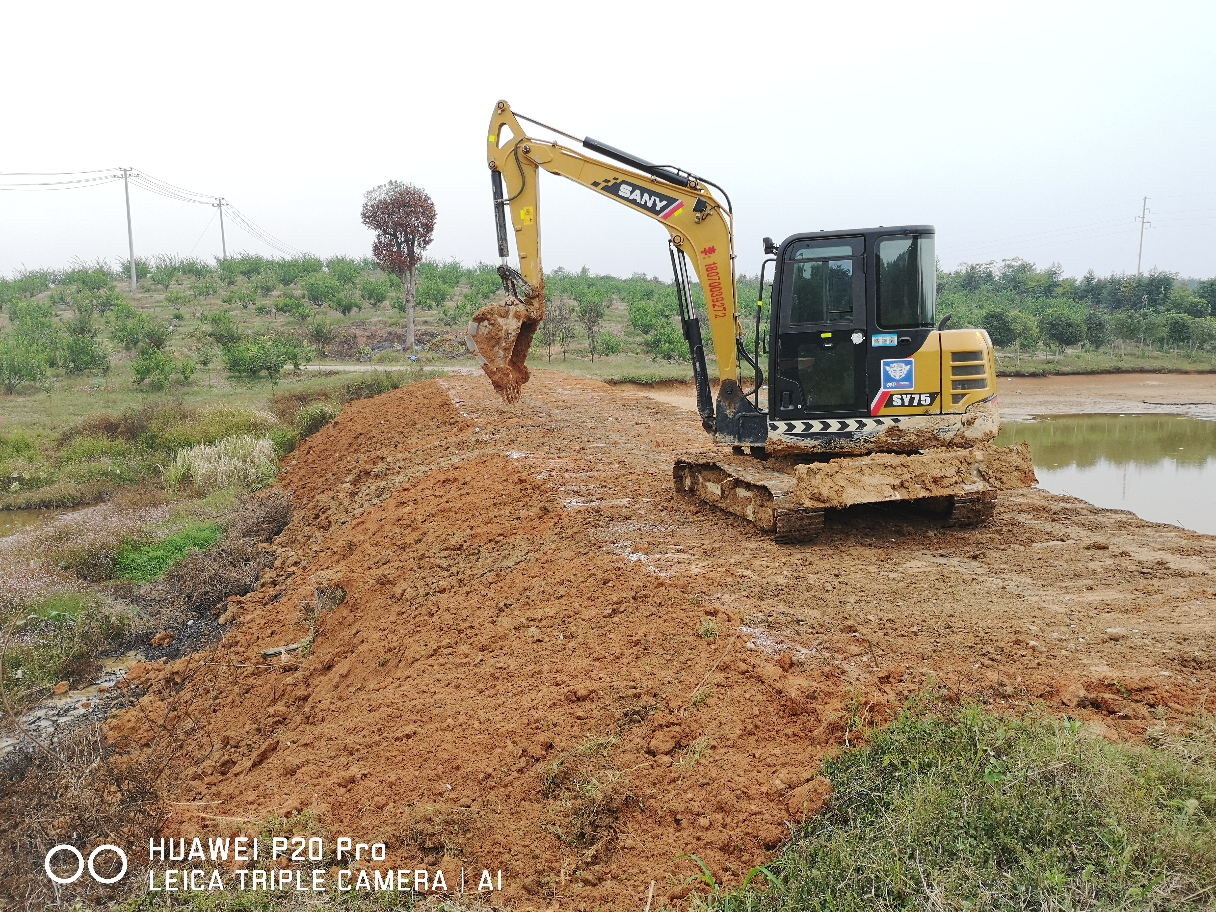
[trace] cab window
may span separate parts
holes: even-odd
[[[930,235],[881,239],[877,246],[877,322],[880,327],[890,329],[933,327],[935,319],[936,267],[933,239]]]

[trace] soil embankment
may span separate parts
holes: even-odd
[[[684,896],[695,853],[728,885],[764,860],[826,793],[817,765],[929,682],[1015,710],[1040,702],[1112,738],[1137,738],[1159,720],[1184,717],[1216,682],[1216,539],[1034,490],[1003,495],[990,526],[948,530],[898,504],[832,513],[818,542],[790,548],[764,539],[746,522],[673,493],[672,455],[705,446],[695,413],[588,380],[538,370],[517,407],[502,406],[482,377],[451,377],[358,402],[302,446],[280,482],[293,496],[294,515],[256,592],[230,602],[236,627],[204,665],[190,660],[142,670],[143,705],[113,723],[111,737],[127,751],[157,742],[151,719],[190,735],[182,751],[170,827],[174,834],[225,833],[292,811],[310,811],[331,834],[389,842],[391,859],[414,866],[504,870],[504,903],[516,908],[579,907],[642,908],[652,879],[658,898]],[[302,648],[267,659],[268,650],[295,644]]]

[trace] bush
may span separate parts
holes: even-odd
[[[94,370],[104,372],[108,371],[110,367],[109,353],[103,344],[95,337],[88,335],[69,334],[65,339],[61,348],[61,361],[64,371],[69,374],[77,374]]]
[[[286,337],[262,336],[252,340],[234,343],[224,347],[223,356],[226,369],[233,375],[253,379],[264,373],[271,379],[277,379],[286,365],[291,364],[298,370],[301,364],[311,360],[313,355],[311,348],[295,339]]]
[[[598,341],[598,349],[601,354],[606,355],[613,355],[620,354],[623,348],[623,341],[620,336],[610,332],[604,332]]]
[[[235,304],[245,309],[257,302],[259,293],[250,285],[244,284],[238,284],[229,289],[221,298],[222,303],[231,305]]]
[[[172,355],[162,350],[149,346],[141,348],[139,355],[132,363],[135,385],[141,385],[147,380],[152,389],[163,389],[171,380],[176,371],[176,363]]]
[[[178,308],[184,305],[190,303],[196,299],[196,295],[193,290],[179,289],[175,288],[168,291],[165,296],[164,304]]]
[[[330,306],[334,309],[338,311],[344,316],[348,316],[353,311],[357,309],[361,309],[361,304],[349,293],[343,290],[330,302]]]
[[[189,291],[197,298],[204,298],[213,296],[219,294],[220,288],[220,284],[218,278],[212,275],[207,275],[194,282]]]
[[[273,481],[277,474],[278,466],[274,444],[270,437],[256,437],[252,435],[242,435],[223,439],[211,444],[200,444],[177,451],[172,463],[164,469],[164,481],[169,488],[176,488],[190,484],[201,491],[213,491],[236,486],[251,490],[263,487]]]
[[[0,382],[6,394],[11,396],[24,383],[41,383],[46,380],[48,367],[45,357],[11,336],[0,338]]]
[[[386,302],[391,294],[392,286],[387,279],[365,278],[359,285],[359,294],[362,299],[373,306],[377,306]]]
[[[1061,310],[1050,310],[1040,316],[1039,325],[1044,336],[1061,350],[1069,346],[1080,345],[1085,339],[1085,325],[1081,317],[1073,313]]]
[[[315,273],[304,278],[301,283],[304,292],[308,300],[315,305],[322,305],[336,300],[342,292],[342,285],[333,277],[324,273]]]
[[[115,308],[112,315],[113,325],[112,338],[128,351],[136,349],[142,346],[160,349],[166,345],[171,335],[171,329],[169,325],[147,314],[137,311],[128,303],[124,301]]]
[[[359,280],[363,272],[362,267],[358,262],[345,257],[337,256],[329,259],[326,263],[326,268],[329,275],[340,284],[346,286],[354,286]]]
[[[292,317],[301,323],[306,322],[315,312],[314,307],[294,295],[287,295],[277,300],[274,306],[277,311]]]
[[[1004,309],[992,308],[983,313],[980,323],[981,327],[987,331],[994,346],[1001,348],[1011,347],[1017,340],[1016,328],[1010,312]]]
[[[131,543],[123,546],[115,556],[113,574],[116,579],[147,583],[160,578],[173,566],[186,558],[193,552],[204,551],[216,544],[220,537],[220,527],[210,523],[192,525],[153,544],[141,544]]]
[[[327,402],[317,402],[306,406],[300,410],[296,417],[296,426],[301,438],[306,438],[314,434],[340,414],[340,406]]]
[[[232,315],[226,312],[218,312],[209,315],[206,319],[207,326],[206,335],[220,346],[226,346],[238,342],[243,338],[243,334],[237,322]]]

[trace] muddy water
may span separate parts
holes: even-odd
[[[997,444],[1029,441],[1041,487],[1052,492],[1081,498],[1099,507],[1129,510],[1150,521],[1173,524],[1216,536],[1216,422],[1166,415],[1061,415],[1004,424]]]
[[[33,509],[29,510],[0,510],[0,538],[13,534],[24,528],[35,524],[47,517],[52,516],[61,511],[50,509]]]

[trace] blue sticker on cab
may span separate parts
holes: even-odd
[[[897,334],[893,333],[881,333],[879,334],[872,334],[871,339],[871,344],[876,347],[885,346],[897,346]]]
[[[914,360],[910,359],[885,359],[881,361],[882,390],[911,390],[915,388],[914,369]]]

